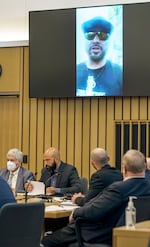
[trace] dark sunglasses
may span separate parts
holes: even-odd
[[[100,40],[104,41],[108,39],[109,37],[109,33],[101,32],[87,32],[84,34],[86,39],[88,40],[92,40],[95,38],[96,34]]]

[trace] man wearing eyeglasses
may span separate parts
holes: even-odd
[[[85,49],[88,56],[88,60],[77,65],[77,70],[76,74],[77,78],[77,90],[76,92],[77,96],[113,96],[122,95],[122,67],[119,65],[114,63],[109,59],[107,59],[107,55],[110,45],[112,33],[114,29],[113,25],[108,21],[102,17],[98,16],[83,23],[82,26],[82,30],[84,34],[85,42]]]

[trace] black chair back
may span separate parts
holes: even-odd
[[[149,220],[150,220],[150,196],[140,196],[135,199],[133,199],[133,202],[136,209],[136,221],[137,223],[142,221]],[[125,225],[125,209],[123,213],[121,216],[116,225],[116,227],[119,227]]]
[[[40,246],[41,233],[42,231],[44,220],[44,204],[41,202],[36,202],[34,203],[8,203],[2,206],[0,210],[0,246],[3,247],[36,247]]]
[[[81,177],[80,180],[81,185],[82,189],[81,193],[82,191],[82,194],[85,194],[83,195],[87,194],[88,190],[88,179],[84,177]]]
[[[150,196],[139,196],[141,197],[137,197],[137,199],[133,199],[134,205],[136,209],[136,222],[142,222],[140,221],[150,220]]]

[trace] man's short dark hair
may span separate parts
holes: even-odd
[[[98,31],[105,32],[111,34],[111,33],[113,30],[113,26],[109,21],[104,18],[100,16],[96,16],[98,17],[95,17],[87,21],[82,24],[82,28],[84,33],[89,32],[100,32]]]

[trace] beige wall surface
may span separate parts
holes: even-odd
[[[77,1],[71,0],[67,0],[69,1],[63,0],[43,0],[45,1],[39,0],[12,0],[14,1],[6,0],[1,0],[0,17],[0,46],[2,47],[9,46],[13,46],[17,45],[15,41],[20,41],[20,46],[23,40],[24,41],[25,41],[29,39],[29,11],[42,10],[53,9],[57,9],[77,7],[92,6],[97,6],[115,4],[119,4],[139,2],[148,2],[148,0],[93,0],[75,0]]]
[[[29,51],[28,47],[14,47],[10,54],[9,48],[0,48],[1,60],[11,67],[8,72],[4,65],[4,71],[0,79],[1,86],[7,81],[8,85],[5,89],[5,94],[0,88],[0,114],[1,118],[0,125],[0,168],[6,167],[6,153],[8,149],[16,147],[21,149],[28,157],[28,163],[22,165],[30,169],[38,174],[39,179],[41,170],[43,166],[43,152],[50,146],[55,146],[60,150],[62,160],[76,166],[80,175],[89,178],[94,171],[90,164],[90,150],[96,147],[102,147],[106,149],[110,157],[110,164],[116,167],[116,135],[115,130],[118,123],[123,127],[127,123],[131,129],[134,122],[139,126],[139,136],[138,141],[140,144],[140,129],[143,122],[147,127],[146,135],[149,136],[150,102],[150,97],[114,97],[80,98],[64,98],[34,99],[29,98]],[[13,86],[19,79],[19,86],[17,86],[18,93],[16,96],[16,90],[13,91]],[[130,147],[132,146],[132,131],[130,131]],[[12,76],[12,80],[10,79],[14,69],[15,66],[16,73]],[[124,147],[123,139],[121,142],[121,151]],[[147,149],[147,153],[149,149],[149,141],[147,141]],[[11,58],[6,55],[11,54]],[[11,95],[7,94],[11,90]],[[122,135],[125,139],[123,131]]]

